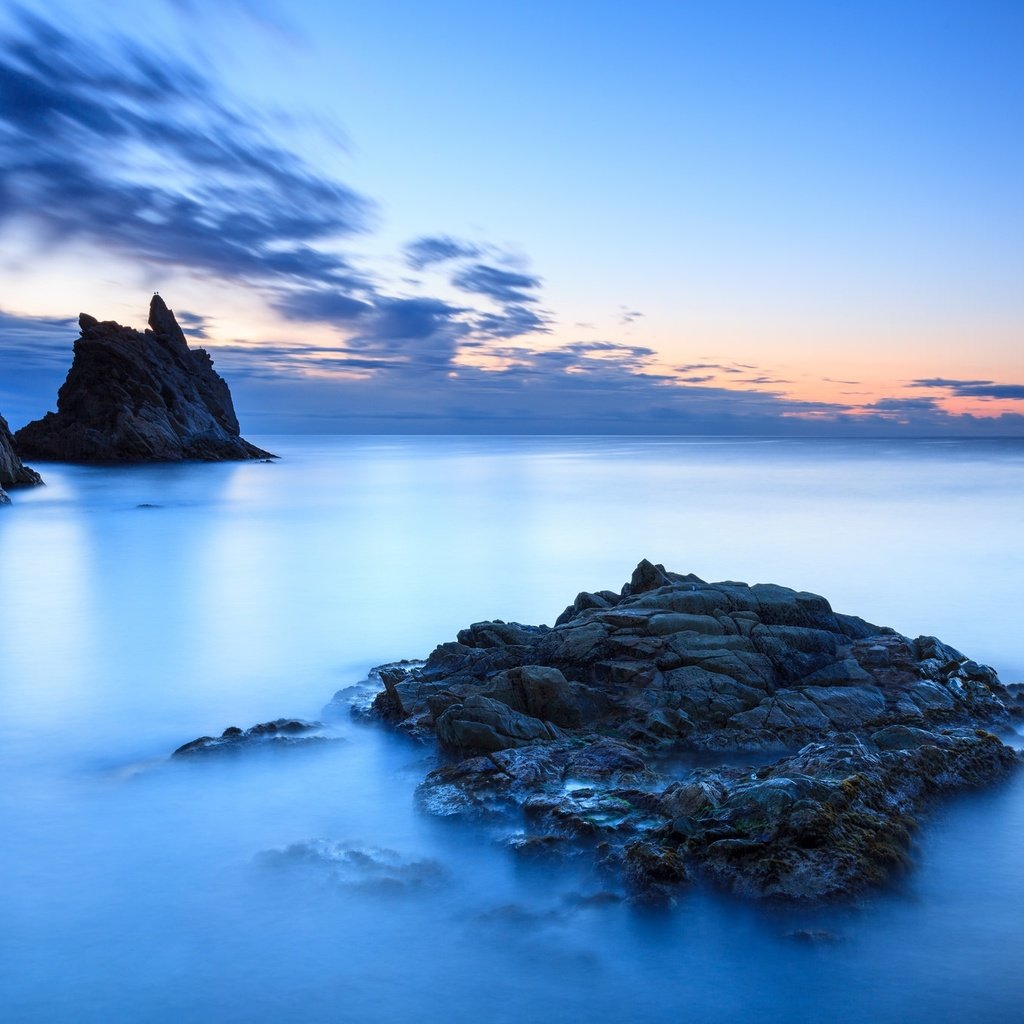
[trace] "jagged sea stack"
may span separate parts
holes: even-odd
[[[23,464],[14,449],[14,440],[5,419],[0,415],[0,504],[7,504],[10,500],[3,488],[8,487],[42,484],[42,480],[38,473]]]
[[[27,425],[15,433],[16,450],[22,457],[69,462],[128,462],[196,460],[215,461],[266,458],[270,454],[242,439],[227,383],[213,370],[213,361],[204,349],[191,350],[175,317],[159,295],[152,296],[148,330],[140,332],[112,321],[98,321],[84,312],[79,319],[81,334],[74,344],[74,361],[58,396],[57,411]]]

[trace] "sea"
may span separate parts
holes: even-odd
[[[912,867],[886,887],[838,904],[810,906],[743,901],[698,883],[682,890],[674,909],[641,908],[615,898],[588,858],[526,863],[503,847],[500,827],[431,818],[418,809],[414,789],[436,760],[433,749],[350,715],[373,665],[425,655],[469,623],[487,619],[550,624],[580,590],[619,589],[642,558],[712,581],[772,582],[825,595],[835,607],[912,635],[933,634],[1014,682],[1024,679],[1024,441],[785,440],[761,438],[371,437],[252,437],[281,458],[273,463],[160,465],[113,468],[40,464],[47,487],[16,491],[0,517],[0,1014],[4,1022],[386,1022],[456,1024],[531,1022],[1021,1022],[1024,1009],[1024,776],[937,805],[915,837]],[[292,715],[324,722],[333,742],[210,758],[168,759],[183,742]]]

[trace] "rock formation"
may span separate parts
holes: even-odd
[[[14,449],[14,440],[5,419],[0,415],[0,504],[9,503],[9,498],[3,488],[8,487],[42,484],[42,480],[38,473],[23,464]]]
[[[191,350],[176,319],[159,295],[152,296],[148,331],[140,332],[111,321],[100,322],[83,312],[79,319],[81,334],[75,343],[73,364],[58,396],[57,411],[27,425],[14,435],[18,451],[23,457],[70,462],[124,462],[196,460],[214,461],[266,458],[269,454],[242,439],[227,384],[213,369],[212,357],[203,349]]]
[[[671,899],[671,890],[697,872],[745,895],[813,899],[848,894],[882,880],[905,862],[917,816],[940,793],[996,780],[1019,762],[1018,754],[992,733],[1024,717],[1024,694],[1000,683],[995,672],[932,637],[909,638],[852,616],[835,613],[824,598],[774,585],[705,582],[644,561],[620,592],[581,593],[551,628],[496,621],[476,623],[434,651],[425,663],[384,666],[371,714],[421,738],[437,741],[450,760],[430,773],[418,791],[423,808],[433,813],[513,822],[508,844],[521,855],[585,849],[643,899]],[[715,751],[751,751],[747,766],[723,752],[721,767],[705,767]]]

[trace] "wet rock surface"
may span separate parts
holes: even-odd
[[[377,670],[383,687],[367,714],[437,746],[445,762],[428,774],[417,794],[427,813],[508,823],[508,848],[528,858],[586,852],[643,903],[671,903],[673,890],[700,875],[745,896],[811,899],[846,896],[882,882],[907,864],[919,817],[934,799],[954,790],[994,782],[1019,764],[1018,754],[995,734],[1024,718],[1024,696],[1018,686],[1004,687],[995,673],[933,637],[910,638],[834,610],[823,597],[772,585],[710,583],[643,561],[620,592],[581,593],[550,628],[497,621],[473,624],[420,663],[392,664]],[[751,764],[738,764],[736,751],[749,751]]]
[[[0,415],[0,504],[8,504],[10,500],[4,488],[38,485],[43,482],[39,474],[23,464],[14,447],[14,440],[6,420]]]
[[[159,295],[153,295],[149,313],[149,330],[141,332],[109,320],[101,322],[83,312],[80,317],[80,336],[75,343],[73,364],[58,394],[57,410],[23,427],[14,435],[17,450],[21,457],[73,462],[131,462],[197,460],[209,461],[263,459],[270,454],[242,439],[227,383],[214,371],[211,357],[204,349],[190,349],[177,320]]]

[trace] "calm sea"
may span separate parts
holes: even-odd
[[[1024,680],[1024,442],[878,442],[669,439],[257,437],[254,441],[283,455],[279,463],[101,469],[41,465],[48,487],[19,493],[0,516],[0,1017],[11,1022],[213,1021],[494,1022],[532,1021],[995,1022],[1024,1020],[1024,778],[942,805],[919,834],[912,873],[853,905],[817,909],[753,905],[693,887],[672,914],[647,914],[592,898],[604,885],[587,864],[522,865],[501,848],[493,831],[427,819],[414,808],[413,789],[429,766],[430,751],[339,715],[331,723],[339,743],[187,764],[166,759],[185,740],[282,716],[318,717],[335,691],[361,681],[372,664],[425,654],[469,622],[489,618],[550,623],[580,589],[619,588],[641,557],[705,578],[773,582],[825,594],[835,607],[912,634],[933,633],[1014,681]]]

